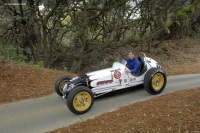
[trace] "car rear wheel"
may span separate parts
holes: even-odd
[[[144,87],[147,92],[154,95],[159,94],[163,91],[165,87],[167,82],[167,78],[165,73],[163,69],[161,68],[151,68],[146,74],[144,80]]]
[[[73,113],[78,115],[83,114],[89,111],[91,108],[94,102],[94,95],[90,88],[89,88],[85,86],[79,86],[77,87],[76,87],[70,91],[67,99],[67,105],[70,111],[73,112]]]
[[[60,77],[56,82],[55,85],[55,89],[56,93],[60,96],[63,96],[63,89],[64,85],[68,83],[71,79],[71,77],[67,76],[62,76],[64,77]]]

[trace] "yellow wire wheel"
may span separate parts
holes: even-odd
[[[89,93],[85,91],[80,91],[82,92],[77,93],[74,98],[73,101],[73,105],[75,110],[79,111],[83,111],[87,110],[90,106],[92,102],[92,98],[90,94],[91,93]]]
[[[165,82],[165,78],[164,78],[163,74],[158,72],[159,73],[154,74],[152,78],[152,82],[151,85],[152,83],[152,88],[156,91],[160,91],[162,88]]]

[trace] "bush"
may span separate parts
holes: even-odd
[[[43,68],[44,68],[44,62],[42,61],[38,61],[36,64],[36,66]]]
[[[10,45],[9,45],[5,47],[2,47],[1,45],[1,52],[0,50],[1,55],[5,57],[6,58],[10,59],[14,59],[17,55],[16,52],[16,48],[14,46]]]
[[[9,59],[14,60],[18,62],[25,63],[32,65],[36,65],[38,67],[44,68],[44,63],[43,61],[39,61],[35,63],[33,61],[29,61],[28,59],[29,58],[21,54],[17,54],[17,48],[12,45],[8,45],[5,47],[4,48],[1,44],[0,46],[0,56],[2,56],[6,58],[7,59]],[[67,71],[67,70],[68,69],[64,70]]]
[[[22,55],[19,55],[14,58],[13,59],[19,62],[26,63],[28,62],[28,58],[26,56]]]
[[[65,66],[63,72],[65,72],[65,73],[69,72],[67,68]]]
[[[14,60],[19,62],[26,63],[28,62],[28,58],[25,56],[21,54],[17,54],[17,47],[16,49],[13,45],[9,45],[5,47],[2,47],[1,45],[0,49],[1,47],[0,54],[0,55],[8,59]]]

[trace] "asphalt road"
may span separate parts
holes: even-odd
[[[122,106],[141,101],[154,97],[156,97],[147,93],[144,89],[140,87],[140,88],[136,87],[131,90],[125,91],[121,95],[121,91],[117,94],[115,93],[110,96],[108,96],[96,99],[92,108],[89,112],[83,115],[78,116],[70,112],[67,107],[65,103],[66,101],[59,97],[58,95],[54,94],[47,96],[39,98],[31,99],[13,103],[0,105],[0,133],[36,133],[48,131],[61,127],[80,121],[83,121],[94,117],[106,112],[115,110]],[[196,87],[200,86],[200,74],[194,74],[192,75],[186,75],[172,76],[168,77],[168,82],[166,87],[162,95],[164,94],[173,92],[179,90]]]

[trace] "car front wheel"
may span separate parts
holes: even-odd
[[[73,112],[73,113],[78,115],[83,114],[89,111],[93,105],[94,101],[94,95],[90,88],[89,88],[85,86],[78,86],[74,88],[69,92],[69,94],[67,100],[67,105],[70,111]]]

